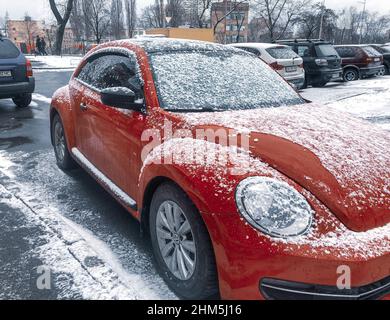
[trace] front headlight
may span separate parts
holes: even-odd
[[[243,216],[252,226],[269,235],[276,237],[289,237],[301,235],[308,231],[312,223],[313,217],[313,212],[310,206],[304,197],[292,187],[286,183],[271,178],[261,177],[250,177],[240,182],[236,191],[236,201],[239,211]]]

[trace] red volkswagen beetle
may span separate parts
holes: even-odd
[[[98,46],[88,53],[74,73],[69,83],[54,94],[50,112],[52,140],[59,167],[64,170],[72,169],[77,164],[85,169],[133,215],[150,235],[157,268],[171,289],[181,298],[200,299],[220,296],[225,299],[385,299],[390,297],[390,133],[346,114],[305,101],[276,73],[253,55],[239,50],[209,43],[168,39],[144,39],[113,42]]]

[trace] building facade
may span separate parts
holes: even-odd
[[[56,36],[56,26],[52,25],[46,25],[44,21],[32,20],[28,18],[22,20],[10,20],[6,21],[8,37],[16,46],[20,48],[22,52],[31,54],[36,52],[36,40],[37,36],[44,38],[47,46],[47,51],[51,52],[55,42]],[[82,45],[75,40],[74,34],[71,28],[66,28],[64,34],[62,49],[62,52],[66,54],[76,53],[81,50]]]
[[[215,42],[227,44],[231,43],[246,42],[248,41],[248,33],[249,11],[249,3],[245,2],[243,3],[239,1],[227,0],[223,0],[212,4],[210,14],[211,12],[211,20],[212,28],[215,29],[214,38]]]
[[[36,36],[45,37],[44,26],[44,22],[40,21],[32,20],[27,18],[23,20],[10,20],[6,21],[8,37],[14,44],[20,48],[23,53],[33,53],[36,49]]]

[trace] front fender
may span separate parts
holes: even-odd
[[[151,151],[145,160],[138,181],[140,194],[138,202],[143,209],[144,196],[150,183],[159,178],[164,178],[175,182],[190,198],[201,213],[217,215],[237,214],[235,199],[235,191],[238,183],[247,177],[252,175],[272,177],[286,181],[286,177],[258,159],[251,157],[250,153],[244,152],[239,154],[228,147],[205,141],[189,138],[184,139],[172,139],[160,145]],[[192,157],[188,154],[195,152],[196,156]],[[202,162],[198,159],[207,159]],[[210,155],[215,156],[211,160]]]

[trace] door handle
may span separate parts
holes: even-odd
[[[81,103],[80,106],[81,111],[87,111],[88,110],[88,106],[84,103]]]

